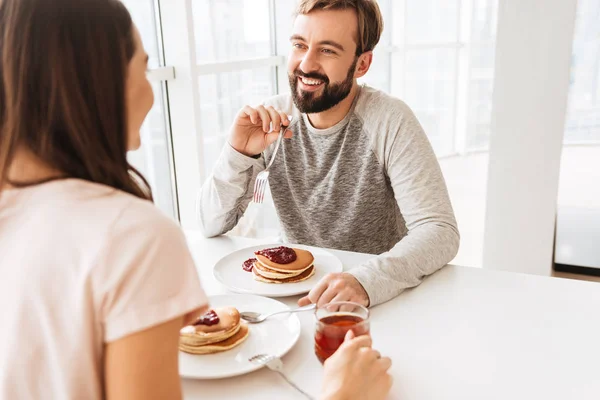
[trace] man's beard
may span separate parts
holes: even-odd
[[[354,74],[358,59],[357,56],[349,69],[345,80],[339,83],[330,84],[327,76],[316,73],[303,73],[297,68],[293,74],[289,75],[289,81],[294,103],[300,112],[310,114],[319,113],[330,109],[346,99],[352,90],[354,79]],[[322,94],[318,96],[317,92],[298,91],[298,81],[300,77],[319,80],[323,82]]]

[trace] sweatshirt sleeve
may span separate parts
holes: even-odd
[[[212,237],[226,233],[235,227],[247,208],[253,196],[254,183],[259,172],[265,169],[264,156],[262,155],[257,159],[240,154],[228,144],[226,144],[212,172],[198,193],[196,204],[196,213],[200,227],[205,236]]]
[[[375,145],[375,150],[389,177],[396,201],[405,220],[408,234],[389,251],[374,258],[363,265],[349,271],[362,285],[368,294],[371,306],[377,305],[397,296],[404,290],[419,285],[425,277],[434,273],[451,261],[458,252],[460,237],[447,189],[438,161],[423,129],[410,109],[403,102],[401,116],[394,128],[387,131],[384,138]]]

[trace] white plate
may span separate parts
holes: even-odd
[[[260,282],[253,279],[253,274],[242,269],[243,262],[250,258],[255,257],[254,252],[262,249],[282,246],[281,242],[278,244],[268,244],[250,247],[233,252],[219,260],[214,266],[213,273],[216,279],[230,290],[239,293],[245,293],[271,297],[284,297],[297,295],[308,293],[317,282],[328,273],[342,272],[343,268],[342,263],[336,256],[322,249],[309,246],[290,244],[285,244],[285,246],[308,250],[313,254],[315,272],[313,276],[307,280],[295,283],[276,284]]]
[[[282,358],[296,343],[300,335],[301,327],[298,317],[294,314],[284,314],[278,316],[274,316],[259,324],[248,324],[249,330],[249,335],[245,341],[232,349],[221,353],[202,355],[194,355],[179,351],[179,373],[184,378],[207,379],[216,379],[242,375],[262,368],[262,366],[251,363],[247,360],[256,354],[271,354]],[[252,311],[266,313],[289,309],[286,305],[276,300],[252,295],[237,295],[226,295],[210,296],[209,301],[211,307],[234,306],[241,312],[246,311]]]

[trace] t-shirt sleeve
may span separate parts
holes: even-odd
[[[161,214],[153,205],[139,207],[130,207],[124,211],[116,222],[104,249],[104,254],[92,275],[97,311],[103,331],[104,341],[108,343],[184,315],[207,304],[207,298],[201,286],[195,266],[182,231],[175,223]]]

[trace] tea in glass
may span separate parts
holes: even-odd
[[[334,302],[316,309],[315,314],[316,320],[315,343],[315,353],[321,364],[334,353],[344,341],[345,336],[348,331],[352,330],[356,336],[366,335],[370,333],[369,314],[368,309],[358,304],[350,302]]]

